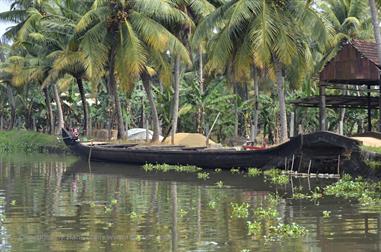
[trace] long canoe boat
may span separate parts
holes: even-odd
[[[360,142],[356,140],[330,132],[322,131],[293,137],[283,144],[265,149],[255,150],[247,150],[204,148],[193,148],[182,146],[161,145],[159,146],[142,146],[135,144],[100,144],[82,143],[66,129],[62,129],[62,136],[65,143],[70,149],[74,153],[88,160],[124,163],[142,165],[148,163],[160,164],[164,163],[174,165],[193,165],[204,168],[214,168],[229,169],[233,167],[247,168],[252,167],[267,169],[275,167],[289,169],[304,169],[313,162],[315,166],[326,167],[332,171],[336,171],[336,167],[345,165],[346,169],[360,169],[361,157]]]

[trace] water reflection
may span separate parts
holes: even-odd
[[[71,158],[55,156],[8,157],[0,157],[0,213],[6,217],[0,228],[0,250],[19,251],[188,251],[239,251],[246,249],[253,251],[271,251],[275,250],[290,251],[380,251],[381,226],[379,209],[369,209],[360,207],[355,203],[333,199],[324,199],[318,203],[304,200],[283,199],[277,207],[282,223],[299,223],[310,230],[305,238],[272,242],[249,236],[245,219],[232,218],[230,202],[247,202],[253,207],[261,206],[271,192],[292,194],[291,186],[279,187],[271,186],[261,178],[249,178],[227,172],[215,173],[211,171],[210,180],[202,181],[194,174],[144,172],[141,168],[128,166],[102,163],[92,163],[90,172],[88,164]],[[293,180],[293,187],[308,189],[308,186],[323,186],[331,181],[320,179],[310,180],[298,178]],[[215,186],[216,181],[224,181],[225,187],[221,189]],[[331,217],[323,218],[322,211],[331,211]]]

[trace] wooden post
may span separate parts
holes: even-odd
[[[321,131],[325,131],[326,129],[326,102],[325,91],[325,87],[323,83],[321,82],[319,83],[320,99],[319,113],[320,125],[320,129]]]
[[[292,157],[291,170],[291,174],[293,172],[294,162],[295,155],[293,153]]]
[[[310,175],[310,171],[312,163],[312,160],[309,161],[308,170],[308,178]]]
[[[370,91],[370,85],[368,85],[367,99],[368,107],[367,105],[368,109],[367,107],[368,116],[367,121],[368,119],[368,130],[369,132],[372,131],[371,116],[371,103],[370,96],[371,98],[370,94],[371,96],[369,89]]]
[[[337,169],[337,173],[340,177],[340,164],[341,160],[340,159],[340,155],[338,155],[338,160]]]
[[[290,117],[290,124],[289,129],[290,127],[290,134],[289,132],[290,138],[293,137],[294,137],[295,126],[294,125],[295,117],[295,113],[293,112],[291,112]]]
[[[145,122],[146,130],[146,142],[150,141],[149,140],[149,121],[150,120],[146,119],[146,124]]]

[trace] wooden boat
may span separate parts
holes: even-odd
[[[68,130],[63,129],[62,134],[65,144],[70,148],[72,152],[84,158],[97,161],[115,162],[142,165],[148,163],[161,164],[163,163],[175,165],[193,165],[205,168],[214,168],[229,169],[233,167],[237,167],[244,168],[253,167],[266,169],[276,167],[290,169],[300,169],[304,167],[306,162],[310,161],[319,162],[324,165],[336,168],[337,165],[347,161],[357,162],[360,151],[360,142],[353,139],[329,132],[319,132],[303,135],[299,135],[280,145],[260,150],[211,149],[207,148],[192,148],[181,146],[140,146],[136,144],[84,144],[71,135]]]

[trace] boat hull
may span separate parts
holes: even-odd
[[[62,133],[65,142],[72,152],[88,160],[113,162],[142,165],[146,163],[180,165],[193,165],[204,168],[214,168],[229,169],[235,167],[245,168],[252,167],[267,169],[276,167],[279,168],[287,168],[291,165],[299,170],[303,166],[303,162],[309,161],[320,162],[325,164],[329,163],[334,168],[337,164],[346,160],[351,160],[352,153],[360,153],[360,142],[352,139],[328,132],[318,132],[306,135],[299,135],[280,145],[263,150],[236,150],[214,149],[164,148],[139,147],[126,145],[126,147],[114,145],[86,145],[72,139],[68,131],[63,129]]]

